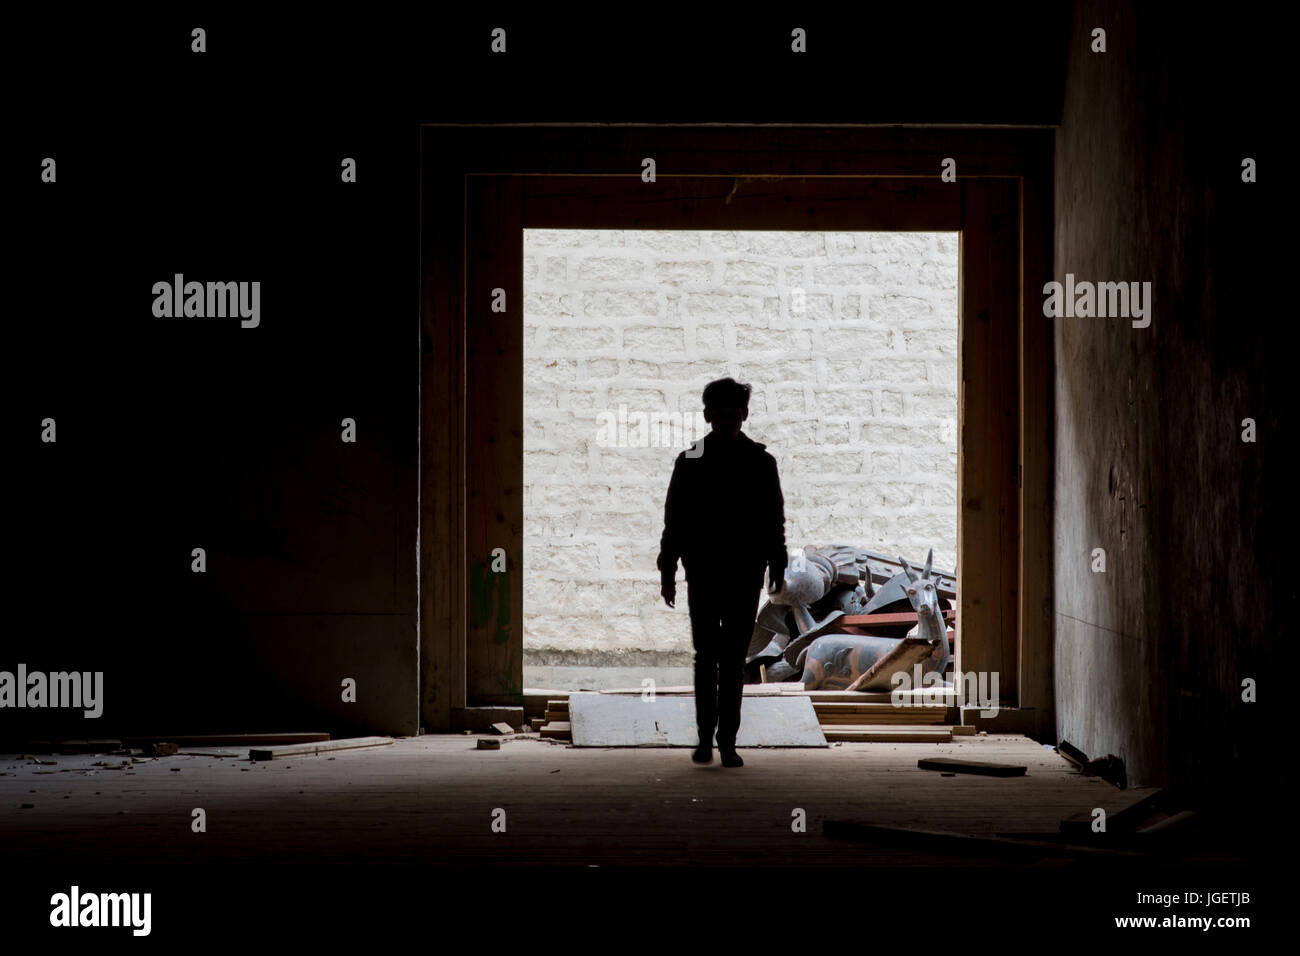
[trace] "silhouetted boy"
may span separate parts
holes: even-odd
[[[703,391],[704,415],[713,431],[676,459],[665,503],[665,525],[658,559],[664,600],[670,608],[675,606],[675,575],[679,557],[685,570],[694,650],[694,681],[699,745],[691,758],[699,763],[711,762],[714,729],[723,766],[738,767],[744,764],[734,747],[740,723],[744,661],[754,625],[765,567],[780,588],[787,562],[782,495],[775,458],[739,429],[747,416],[751,387],[727,378],[710,383]]]

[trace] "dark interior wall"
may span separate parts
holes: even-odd
[[[80,123],[38,125],[36,153],[57,159],[57,183],[40,184],[29,156],[13,176],[22,197],[11,225],[23,239],[12,262],[17,306],[8,345],[6,437],[15,489],[8,525],[11,602],[29,621],[8,631],[0,670],[103,671],[104,716],[88,721],[77,711],[5,711],[5,734],[53,734],[69,737],[273,730],[416,731],[415,471],[418,445],[418,351],[412,279],[416,240],[416,133],[384,126],[314,125],[242,117],[237,136],[215,119],[237,110],[226,91],[239,66],[215,60],[186,86],[190,109],[169,115],[164,137],[148,122],[93,115]],[[152,285],[178,274],[196,281],[261,281],[260,325],[244,329],[237,318],[155,318]],[[344,156],[359,163],[356,185],[339,180]],[[40,442],[40,422],[56,420],[57,443]],[[356,420],[356,443],[342,442],[343,418]],[[206,573],[190,569],[195,547],[206,549]],[[344,678],[357,681],[356,703],[341,699]]]
[[[1264,722],[1258,706],[1241,702],[1242,679],[1262,682],[1280,665],[1280,609],[1294,600],[1294,586],[1282,572],[1281,448],[1282,371],[1290,337],[1276,296],[1278,227],[1270,223],[1285,172],[1265,141],[1273,113],[1272,51],[1260,45],[1269,32],[1258,20],[1147,5],[1086,2],[1076,6],[1056,158],[1055,279],[1152,282],[1151,326],[1136,329],[1124,318],[1060,318],[1056,321],[1055,682],[1058,734],[1091,756],[1114,753],[1126,761],[1130,783],[1157,783],[1191,791],[1247,787],[1260,778]],[[1242,158],[1258,159],[1260,182],[1242,183]],[[1106,53],[1089,51],[1093,27],[1106,29]],[[1258,443],[1242,443],[1244,418],[1257,421]],[[1106,573],[1092,572],[1093,548],[1106,549]],[[1264,697],[1285,692],[1278,680]]]
[[[1060,10],[1021,2],[987,14],[958,4],[846,20],[839,13],[803,20],[815,54],[798,60],[789,53],[789,25],[720,13],[689,24],[650,17],[633,40],[614,20],[435,12],[404,18],[270,18],[224,11],[88,12],[71,19],[54,8],[26,11],[10,25],[32,70],[32,87],[13,105],[9,129],[16,146],[0,159],[11,192],[6,370],[7,558],[0,669],[104,671],[105,716],[88,722],[71,711],[5,711],[0,737],[318,729],[334,732],[414,732],[416,715],[419,366],[418,143],[419,122],[531,122],[1054,123],[1060,110]],[[178,273],[197,281],[262,281],[262,325],[242,330],[236,320],[155,319],[151,286]],[[487,32],[503,23],[511,29],[509,58],[489,54]],[[341,157],[358,159],[358,184],[339,183]],[[57,185],[38,181],[44,156],[58,160]],[[357,419],[358,443],[339,441],[342,417]],[[192,55],[190,30],[207,29],[208,52]],[[190,572],[192,548],[207,549],[207,573]],[[340,701],[342,678],[358,681],[358,703]],[[57,443],[39,442],[41,420],[57,420]]]

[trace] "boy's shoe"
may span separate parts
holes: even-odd
[[[734,748],[727,748],[719,747],[719,751],[721,762],[724,767],[740,767],[744,765],[743,760]]]
[[[693,762],[700,764],[706,764],[712,762],[712,747],[708,744],[700,744],[694,751],[692,755]]]

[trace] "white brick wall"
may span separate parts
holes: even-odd
[[[937,566],[952,568],[956,559],[957,239],[956,233],[806,233],[529,230],[525,232],[525,461],[524,640],[528,663],[689,663],[691,644],[682,586],[676,612],[662,605],[655,566],[666,489],[675,456],[690,440],[667,447],[637,447],[635,425],[626,434],[628,448],[600,440],[601,414],[681,412],[689,421],[701,410],[701,389],[711,380],[729,375],[754,387],[746,433],[767,445],[778,461],[786,501],[787,539],[791,548],[844,542],[919,559],[933,545]]]

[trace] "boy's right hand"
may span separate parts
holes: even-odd
[[[661,585],[661,592],[666,604],[670,608],[675,608],[675,597],[676,591],[675,586],[675,582],[668,582]]]

